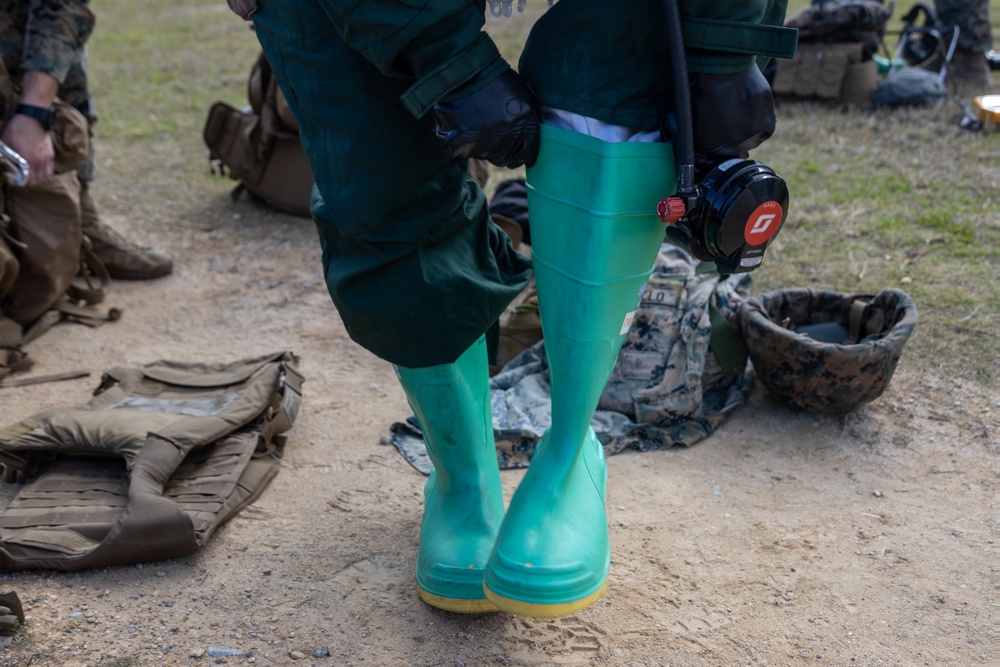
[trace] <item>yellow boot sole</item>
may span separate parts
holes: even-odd
[[[450,612],[464,614],[473,614],[490,613],[500,611],[490,599],[462,599],[439,596],[426,591],[418,586],[418,594],[421,600],[430,606]]]
[[[484,590],[489,602],[500,611],[524,617],[543,619],[558,618],[568,616],[592,605],[605,593],[607,585],[606,581],[597,592],[575,601],[553,604],[547,604],[531,603],[502,596],[492,591],[484,585]]]

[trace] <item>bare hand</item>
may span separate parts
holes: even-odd
[[[45,181],[53,176],[55,161],[54,149],[51,137],[38,121],[30,117],[21,115],[15,115],[8,122],[0,135],[0,139],[27,161],[30,168],[30,172],[28,185],[35,185]]]

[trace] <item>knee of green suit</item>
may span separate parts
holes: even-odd
[[[441,141],[434,136],[432,118],[415,119],[398,99],[412,82],[405,77],[387,77],[348,47],[315,2],[264,5],[255,17],[257,33],[273,71],[300,122],[302,142],[317,181],[311,207],[323,249],[324,278],[351,339],[378,356],[403,367],[417,368],[452,362],[495,323],[509,302],[523,289],[530,277],[530,260],[516,253],[489,220],[484,193],[467,175],[466,163],[448,155]]]
[[[323,205],[314,204],[313,210],[322,245],[324,272],[328,290],[352,339],[378,356],[405,368],[420,368],[453,362],[479,337],[490,332],[505,308],[525,287],[531,275],[531,260],[515,251],[506,235],[489,220],[484,206],[476,211],[456,212],[460,219],[411,244],[365,242],[343,236],[330,221]]]

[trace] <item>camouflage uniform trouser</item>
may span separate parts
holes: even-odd
[[[608,456],[628,448],[650,452],[675,446],[690,446],[709,436],[746,397],[753,375],[747,371],[746,360],[720,362],[713,339],[720,325],[713,322],[713,308],[732,326],[741,302],[749,296],[750,274],[735,274],[723,280],[715,271],[699,273],[699,263],[678,247],[662,244],[651,278],[636,311],[635,324],[629,331],[591,423]],[[504,468],[526,468],[541,437],[551,425],[551,398],[547,360],[542,339],[511,360],[490,381],[493,430],[499,465]],[[411,465],[426,475],[432,468],[418,424],[412,419],[391,426],[390,441]]]
[[[91,128],[98,121],[92,95],[89,90],[87,76],[87,52],[85,46],[71,64],[64,80],[58,90],[58,96],[83,114]],[[78,168],[78,177],[85,188],[93,179],[95,172],[95,167],[93,149],[93,142],[90,142],[90,148],[87,159],[82,162]]]
[[[949,29],[953,26],[958,26],[960,30],[958,48],[977,53],[983,53],[990,49],[993,43],[989,16],[989,0],[936,0],[935,4],[940,26]]]

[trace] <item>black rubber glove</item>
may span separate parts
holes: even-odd
[[[535,96],[513,69],[509,69],[483,88],[469,94],[436,104],[433,110],[437,135],[445,140],[453,156],[484,159],[498,166],[507,167],[531,166],[537,158],[539,146],[539,115]]]
[[[693,122],[695,163],[697,171],[703,175],[719,164],[731,158],[747,158],[750,150],[756,148],[773,134],[776,124],[772,92],[769,84],[757,66],[753,65],[743,72],[720,74],[692,73],[690,90]]]

